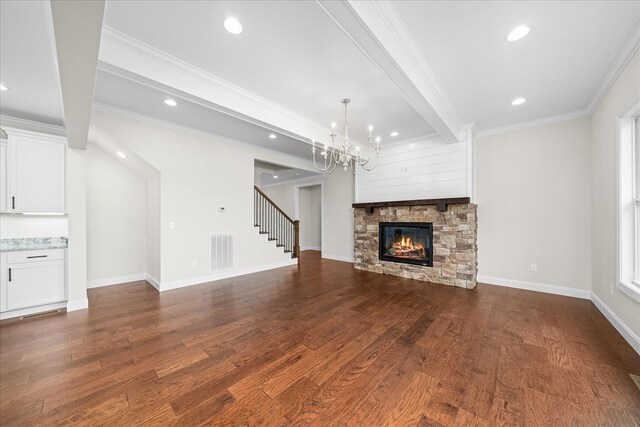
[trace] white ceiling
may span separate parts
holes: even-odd
[[[260,186],[281,184],[287,182],[296,181],[322,175],[319,173],[301,169],[292,168],[261,161],[255,161],[255,169],[260,175]]]
[[[437,76],[438,80],[464,122],[474,122],[477,130],[496,128],[586,109],[596,90],[632,31],[640,21],[640,1],[398,1],[393,4]],[[528,25],[531,29],[529,35],[518,41],[508,43],[505,39],[509,32],[518,25]],[[509,103],[517,97],[524,97],[528,102],[516,108]]]
[[[106,25],[173,56],[327,127],[334,121],[341,127],[343,119],[342,98],[350,97],[349,116],[351,136],[358,141],[364,141],[369,123],[375,126],[375,133],[390,141],[389,133],[397,129],[401,134],[398,138],[406,139],[432,133],[433,129],[411,106],[390,80],[357,47],[315,1],[198,1],[166,2],[132,1],[122,2],[108,1],[105,20]],[[221,25],[227,16],[236,16],[244,26],[244,32],[239,36],[230,35]]]
[[[0,81],[10,90],[0,92],[0,114],[56,125],[62,125],[64,121],[60,86],[54,48],[52,20],[49,3],[42,1],[13,1],[1,0],[0,5]]]
[[[374,62],[363,47],[355,44],[354,28],[340,27],[316,1],[204,1],[200,2],[140,1],[108,1],[104,23],[108,26],[258,96],[325,128],[333,120],[342,125],[341,97],[351,97],[350,120],[353,140],[363,141],[367,124],[373,124],[385,143],[431,134],[433,129],[409,100],[414,94],[403,93],[387,68]],[[515,2],[395,1],[378,10],[396,11],[400,24],[415,40],[418,54],[424,56],[442,90],[463,122],[474,123],[479,130],[515,125],[552,116],[586,111],[629,37],[637,35],[640,21],[640,1]],[[59,125],[64,122],[49,3],[1,0],[0,5],[0,81],[11,90],[0,93],[1,114]],[[269,123],[268,114],[248,124],[247,116],[213,105],[215,90],[200,99],[197,92],[184,93],[161,84],[102,71],[98,74],[95,101],[200,130],[273,148],[306,158],[310,147],[297,140],[308,140],[309,135]],[[223,29],[222,21],[229,15],[237,16],[245,27],[242,36],[232,36]],[[523,23],[531,26],[531,33],[519,42],[507,43],[504,36],[515,26]],[[160,102],[168,92],[182,98],[178,108],[170,109]],[[520,107],[510,106],[510,101],[520,95],[529,100]],[[283,132],[275,142],[263,137],[272,130]],[[401,133],[396,139],[388,135],[393,129]]]

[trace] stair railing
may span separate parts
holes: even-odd
[[[299,246],[299,220],[293,220],[264,193],[256,186],[254,186],[254,226],[259,228],[260,234],[267,234],[269,240],[276,242],[276,246],[284,248],[285,253],[291,253],[292,258],[299,258],[300,247]]]

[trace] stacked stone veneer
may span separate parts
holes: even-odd
[[[447,212],[438,212],[435,205],[424,205],[375,208],[374,213],[368,214],[363,207],[354,209],[355,222],[355,268],[363,270],[470,289],[475,288],[477,276],[477,205],[472,204],[449,205]],[[379,260],[379,222],[431,222],[433,226],[433,267],[429,267]]]

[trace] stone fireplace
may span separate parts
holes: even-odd
[[[354,204],[355,228],[355,268],[363,270],[470,289],[475,288],[477,272],[477,220],[476,211],[477,205],[470,203],[468,197],[467,198],[442,199]]]

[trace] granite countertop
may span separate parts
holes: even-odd
[[[36,238],[14,238],[0,239],[0,252],[26,251],[31,250],[63,249],[68,247],[68,237],[38,237]]]

